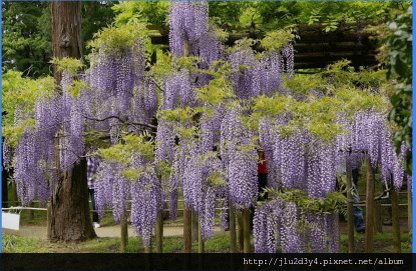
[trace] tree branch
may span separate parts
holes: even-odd
[[[102,119],[87,117],[86,118],[91,120],[100,121],[104,121],[109,119],[114,118],[118,120],[124,124],[132,125],[136,125],[143,126],[149,128],[158,128],[155,126],[150,124],[146,124],[133,122],[128,122],[122,119],[118,116],[110,116]]]
[[[158,85],[154,78],[152,78],[152,82],[155,86],[156,85],[157,88],[164,93],[165,93],[165,90],[161,88],[159,84]]]
[[[90,20],[92,14],[96,3],[97,2],[93,1],[92,0],[91,5],[88,11],[84,17],[84,19],[89,20]]]

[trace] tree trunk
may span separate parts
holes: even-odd
[[[52,27],[52,41],[53,57],[58,59],[71,58],[82,59],[82,42],[81,19],[81,1],[52,1],[50,4]],[[62,72],[57,70],[57,66],[53,64],[53,72],[56,84],[59,86],[62,78]]]
[[[55,188],[53,197],[51,203],[51,219],[50,232],[48,233],[48,237],[54,240],[71,241],[86,241],[84,240],[95,238],[96,236],[92,226],[91,217],[89,210],[88,199],[88,193],[86,173],[86,160],[82,159],[79,164],[74,166],[73,170],[58,179],[58,183]]]
[[[52,239],[66,241],[82,241],[96,237],[92,224],[88,201],[88,193],[86,173],[86,160],[82,159],[79,163],[75,165],[72,171],[61,174],[58,169],[58,181],[54,189],[53,198],[51,204],[51,224],[49,228],[48,237]],[[51,16],[53,57],[58,59],[69,58],[82,59],[81,14],[81,2],[77,1],[55,1],[50,3]],[[60,85],[62,77],[62,73],[57,71],[56,64],[53,68],[56,87]],[[57,150],[55,160],[56,166],[59,170],[59,154]],[[56,90],[60,92],[59,87]]]

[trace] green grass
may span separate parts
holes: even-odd
[[[8,235],[2,234],[2,252],[5,253],[21,253],[38,252],[39,248],[41,247],[42,239],[38,238],[33,238],[23,237],[12,235]],[[47,251],[42,251],[45,252]]]
[[[107,237],[101,238],[97,238],[83,242],[71,242],[67,243],[63,242],[51,242],[43,239],[2,234],[2,252],[7,253],[59,253],[63,252],[68,253],[116,253],[120,252],[120,238],[111,238]],[[229,252],[230,240],[228,233],[223,233],[216,235],[205,242],[205,252],[210,253],[225,253]],[[374,253],[387,253],[392,252],[392,233],[378,233],[374,235]],[[163,253],[182,253],[183,239],[180,237],[166,237],[163,241]],[[143,253],[144,249],[141,237],[129,237],[126,253]],[[401,239],[402,253],[412,253],[412,237],[411,233],[401,233]],[[364,243],[365,235],[356,233],[354,237],[355,241],[356,253],[362,253]],[[348,249],[347,245],[348,239],[347,234],[341,234],[341,253],[347,253]],[[198,252],[198,245],[196,241],[192,244],[192,252]],[[253,248],[253,240],[251,237],[251,243]]]
[[[382,232],[384,233],[378,233],[374,234],[373,253],[392,253],[392,233]],[[402,253],[412,253],[412,233],[405,233],[401,232],[401,249]],[[356,252],[360,253],[364,253],[364,248],[365,234],[354,233],[354,237],[355,247]],[[341,234],[341,253],[348,253],[348,234]]]

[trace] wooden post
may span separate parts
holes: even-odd
[[[407,191],[408,200],[407,204],[408,202],[408,231],[411,232],[412,230],[412,194],[411,194],[409,189]],[[409,183],[408,186],[409,187]]]
[[[13,204],[13,205],[18,206],[19,206],[19,199],[17,193],[17,189],[15,181],[12,182],[13,201],[16,201]]]
[[[147,253],[152,253],[152,245],[151,242],[149,247],[145,247],[144,249],[146,254]]]
[[[341,253],[341,234],[339,229],[338,234],[338,248],[337,253]],[[340,227],[340,214],[338,213],[336,213],[336,218],[338,222],[338,227]]]
[[[34,218],[34,211],[32,209],[28,209],[27,212],[27,219],[29,220],[33,220]],[[32,208],[34,207],[34,203],[32,202],[31,201],[28,205],[28,207],[32,207]]]
[[[369,154],[367,154],[366,157],[367,176],[366,197],[366,217],[365,224],[367,225],[365,233],[365,253],[373,253],[373,245],[374,229],[371,225],[374,221],[375,208],[374,207],[374,174],[373,169],[371,165],[371,160]]]
[[[238,233],[238,246],[240,251],[243,251],[244,243],[243,241],[244,237],[243,230],[244,226],[243,219],[243,213],[242,211],[238,211],[237,214],[238,230],[237,235]]]
[[[184,240],[184,253],[191,253],[192,247],[192,212],[190,209],[188,210],[186,205],[184,205],[183,218],[184,228],[184,232],[183,236]],[[191,45],[190,43],[187,39],[184,43],[184,57],[189,57],[191,54]]]
[[[156,227],[155,235],[156,239],[156,249],[157,253],[163,253],[163,211],[160,211],[157,216]]]
[[[51,228],[51,204],[49,201],[46,206],[47,210],[47,237],[48,239],[52,236],[50,236]]]
[[[235,253],[237,252],[236,243],[236,222],[235,211],[232,204],[231,200],[229,200],[229,221],[230,239],[230,253]]]
[[[350,158],[346,158],[346,163],[347,185],[347,197],[348,201],[347,206],[347,217],[348,223],[347,221],[348,229],[348,252],[350,253],[354,253],[355,249],[354,244],[354,233],[353,210],[353,199],[352,192],[353,194],[352,177],[352,170],[351,163],[349,159]]]
[[[246,209],[248,208],[244,209],[243,214],[243,237],[244,241],[243,250],[244,253],[250,253],[251,248],[250,245],[250,209]]]
[[[121,239],[120,252],[124,253],[126,251],[128,240],[128,236],[127,219],[127,214],[123,214],[121,217],[120,225],[121,231]]]
[[[201,226],[199,222],[198,229],[198,253],[203,253],[205,252],[204,247],[204,241],[202,237],[201,230]]]
[[[198,220],[198,216],[195,211],[196,210],[192,210],[192,242],[197,241],[198,241],[198,234],[199,230]]]
[[[183,250],[184,248],[184,253],[191,253],[192,247],[192,211],[187,209],[185,205],[183,213],[183,215],[184,230],[183,235],[184,241],[184,245]]]
[[[374,232],[377,233],[382,233],[382,211],[381,202],[380,200],[376,200],[374,204],[375,204],[375,211],[374,228]]]
[[[401,253],[400,229],[399,218],[399,203],[398,192],[394,187],[392,183],[391,195],[392,211],[392,215],[393,245],[393,253]],[[393,180],[392,178],[392,182],[393,184]]]

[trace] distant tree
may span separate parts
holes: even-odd
[[[52,71],[50,62],[52,58],[51,17],[49,6],[51,2],[27,1],[4,1],[2,4],[2,59],[3,57],[2,67],[8,70],[12,69],[23,72],[25,76],[36,78],[41,76],[52,75]],[[82,35],[83,43],[82,47],[85,54],[89,54],[91,50],[85,46],[88,42],[98,30],[113,22],[114,13],[111,7],[119,1],[111,2],[83,1],[81,11],[83,32]]]
[[[38,77],[44,75],[50,74],[49,63],[52,52],[50,28],[50,14],[48,11],[48,2],[43,2],[33,1],[29,2],[23,1],[21,2],[13,1],[2,2],[2,56],[3,60],[2,67],[6,69],[13,69],[24,72],[25,76]]]

